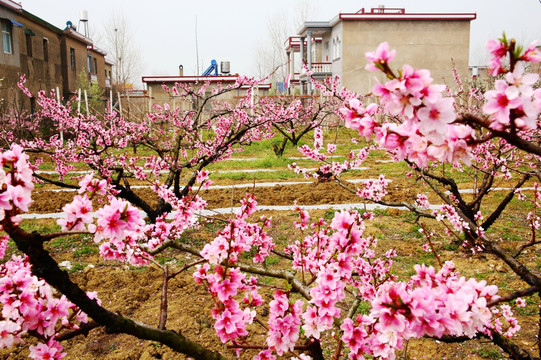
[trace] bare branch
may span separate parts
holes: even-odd
[[[540,287],[536,285],[532,286],[532,287],[514,292],[514,293],[503,296],[497,299],[492,301],[487,304],[487,307],[491,307],[500,303],[504,302],[508,302],[517,298],[525,296],[529,296],[536,292],[540,291]]]

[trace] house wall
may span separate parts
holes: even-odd
[[[0,63],[12,67],[20,67],[19,50],[19,36],[21,28],[10,24],[9,20],[13,20],[18,21],[15,13],[7,9],[0,7],[0,20],[5,22],[11,27],[12,41],[12,46],[13,48],[11,53],[6,53],[4,52],[2,39],[0,37]]]
[[[181,97],[177,96],[173,96],[168,92],[163,89],[162,84],[147,82],[147,96],[152,95],[152,104],[154,104],[162,106],[167,103],[171,109],[179,108],[184,111],[189,110],[193,110],[197,108],[197,105],[190,102],[186,101]],[[237,104],[246,94],[246,90],[242,89],[237,89],[223,94],[213,99],[219,101],[224,101],[233,106]],[[267,96],[269,93],[269,89],[265,88],[266,89],[259,89],[254,92],[255,96]],[[204,108],[204,114],[209,114],[213,107],[212,103],[208,102]],[[212,88],[217,85],[211,83],[209,87],[206,89],[205,96],[210,96],[212,93]],[[167,83],[166,85],[170,88],[174,87],[174,83]],[[232,82],[224,82],[221,86],[227,86],[227,84],[232,84]],[[144,111],[148,111],[148,101],[146,110]]]
[[[343,53],[342,53],[344,46],[344,30],[343,23],[341,22],[334,26],[331,31],[330,36],[328,40],[330,45],[330,54],[329,58],[332,63],[331,70],[333,74],[342,74],[343,68]],[[336,57],[335,50],[335,44],[332,40],[338,38],[339,38],[341,42],[341,50],[337,53],[340,53]]]
[[[71,37],[66,34],[62,36],[62,57],[64,74],[63,89],[63,93],[64,97],[68,97],[72,94],[76,93],[79,86],[79,77],[83,71],[85,75],[88,75],[88,50],[86,44],[78,40]],[[75,63],[72,67],[71,56],[71,49],[73,49],[75,57]]]
[[[97,70],[93,68],[92,73],[95,80],[103,90],[112,84],[106,81],[107,76],[112,68],[111,63],[106,64],[103,51],[86,48],[93,42],[72,29],[62,30],[42,19],[26,11],[19,6],[14,8],[11,3],[0,0],[0,20],[5,21],[11,25],[12,44],[12,53],[4,53],[2,40],[0,38],[0,79],[4,78],[0,87],[0,113],[12,108],[32,110],[35,102],[22,95],[17,87],[17,82],[22,74],[26,75],[27,81],[25,85],[34,95],[40,90],[47,91],[58,88],[62,96],[67,99],[79,88],[79,78],[82,73],[90,78],[88,63],[88,56],[89,52],[96,60]],[[72,67],[70,49],[74,49],[75,55],[75,63]],[[10,19],[22,25],[12,25]]]
[[[40,90],[48,91],[57,87],[62,88],[62,73],[60,53],[60,41],[56,33],[49,28],[41,24],[23,16],[18,16],[17,20],[25,27],[16,29],[19,33],[18,40],[20,59],[20,73],[25,74],[28,80],[26,85],[34,95]],[[29,53],[29,44],[31,47],[31,53]]]
[[[105,80],[105,59],[102,54],[98,53],[97,51],[91,50],[89,52],[96,61],[97,69],[93,69],[93,74],[95,74],[97,78],[99,87],[103,89],[107,88],[106,87]]]
[[[12,49],[11,53],[4,52],[3,43],[2,39],[0,37],[0,79],[2,79],[0,87],[0,112],[1,112],[8,107],[14,108],[15,95],[18,91],[16,89],[16,84],[20,76],[19,37],[22,32],[20,27],[13,26],[9,20],[16,20],[16,14],[12,11],[8,9],[0,7],[0,20],[5,22],[11,27],[11,41]]]
[[[104,69],[103,74],[105,77],[104,81],[105,85],[105,88],[109,90],[112,88],[112,64],[107,61],[104,61]]]
[[[396,49],[397,54],[391,65],[392,69],[402,68],[403,64],[408,64],[416,68],[430,69],[433,78],[438,84],[443,82],[452,87],[454,83],[454,78],[452,72],[452,58],[460,76],[468,76],[469,43],[470,21],[450,20],[403,20],[399,21],[371,20],[369,21],[342,21],[343,30],[342,63],[342,69],[335,72],[333,62],[333,73],[342,74],[342,83],[348,88],[359,93],[366,93],[370,91],[375,82],[374,78],[378,77],[380,81],[385,81],[382,75],[369,72],[364,69],[367,62],[364,53],[374,51],[381,42],[387,41],[391,49]]]
[[[164,90],[161,84],[155,83],[147,83],[147,87],[152,92],[152,103],[162,106],[166,103],[170,105],[171,109],[175,108],[179,108],[183,110],[189,110],[193,108],[192,104],[183,100],[181,97],[174,97],[168,92]],[[226,101],[231,104],[234,104],[239,100],[235,98],[246,94],[246,90],[236,90],[234,91],[230,91],[215,98],[217,100],[222,101]],[[214,84],[211,84],[206,90],[205,96],[211,95],[211,90]],[[204,107],[210,111],[211,105],[210,103]],[[174,84],[166,84],[171,88],[172,88]],[[226,86],[227,82],[221,85]],[[193,87],[197,89],[197,86]]]

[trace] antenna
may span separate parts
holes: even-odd
[[[88,11],[86,10],[81,10],[80,13],[80,17],[78,26],[80,29],[81,21],[83,24],[83,34],[85,37],[89,37],[88,30]]]
[[[196,74],[198,75],[200,74],[199,69],[199,59],[198,46],[197,27],[197,14],[195,17],[195,36],[196,54]]]

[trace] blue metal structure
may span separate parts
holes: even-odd
[[[203,72],[202,76],[218,76],[218,70],[217,61],[213,59],[212,61],[211,59],[211,65]],[[211,73],[215,72],[214,73],[214,74]]]

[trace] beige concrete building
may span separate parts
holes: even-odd
[[[205,96],[210,96],[212,93],[212,88],[219,86],[225,87],[233,84],[238,80],[238,75],[199,76],[181,76],[142,76],[142,82],[146,85],[147,91],[147,96],[148,112],[154,104],[162,105],[166,103],[173,109],[178,108],[185,110],[189,110],[197,108],[198,104],[194,102],[189,102],[179,96],[175,96],[164,89],[164,86],[171,89],[177,84],[184,84],[198,90],[202,85],[209,81],[209,85],[205,91]],[[249,87],[243,87],[226,93],[216,98],[216,100],[225,101],[232,105],[236,104],[240,98],[245,96]],[[271,84],[260,84],[254,93],[255,96],[266,96],[271,88]],[[210,102],[205,105],[204,110],[209,113],[212,111],[212,103]]]
[[[476,13],[408,13],[402,8],[388,8],[381,7],[368,10],[362,9],[355,13],[340,13],[331,21],[306,21],[296,36],[288,39],[286,46],[290,66],[288,70],[293,87],[298,86],[302,93],[311,93],[311,86],[298,61],[300,58],[313,73],[313,78],[322,78],[333,75],[339,75],[343,86],[362,94],[368,93],[374,84],[377,76],[382,80],[380,75],[365,70],[366,60],[365,53],[376,49],[381,42],[387,41],[391,49],[396,49],[397,54],[392,64],[392,69],[401,68],[403,64],[409,64],[416,68],[429,69],[435,81],[453,85],[454,79],[451,71],[453,61],[460,75],[468,76],[468,68],[470,32],[470,22],[476,18]]]
[[[26,85],[34,95],[40,90],[48,91],[57,88],[64,99],[73,96],[77,91],[81,74],[88,77],[89,83],[97,83],[102,89],[106,90],[111,87],[111,75],[112,63],[105,59],[106,53],[94,45],[92,40],[77,31],[68,23],[67,27],[63,30],[53,25],[33,14],[23,9],[22,5],[11,0],[0,0],[0,22],[2,29],[2,40],[0,44],[0,80],[0,99],[2,99],[2,110],[17,108],[34,109],[34,100],[22,96],[16,85],[21,75],[25,73],[27,80]]]

